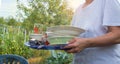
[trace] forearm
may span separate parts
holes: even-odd
[[[120,42],[120,34],[116,34],[112,32],[110,32],[106,34],[105,35],[94,38],[90,38],[86,39],[88,44],[88,47],[95,47],[108,46],[116,44],[119,44]]]
[[[65,46],[65,48],[72,48],[66,52],[72,53],[76,53],[81,51],[85,49],[85,48],[96,47],[103,47],[112,45],[117,44],[119,44],[120,42],[120,25],[119,27],[115,27],[111,26],[112,27],[108,27],[108,33],[105,34],[94,38],[75,38],[70,41],[68,42],[70,42],[69,45]]]

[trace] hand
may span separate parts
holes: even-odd
[[[80,52],[86,48],[88,47],[87,39],[85,38],[75,38],[71,40],[70,40],[67,46],[63,47],[66,49],[68,48],[69,49],[71,50],[66,50],[66,52],[71,53],[75,53]]]

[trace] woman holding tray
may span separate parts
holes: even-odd
[[[77,38],[75,38],[69,41],[69,44],[64,48],[70,48],[72,49],[65,51],[69,53],[74,53],[74,55],[73,64],[120,64],[120,0],[86,0],[86,2],[79,7],[76,11],[73,18],[71,25],[77,27],[81,28],[85,30],[87,30]]]

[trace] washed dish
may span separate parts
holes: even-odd
[[[80,28],[69,26],[53,26],[55,27],[51,27],[47,28],[46,34],[47,34],[47,37],[44,38],[42,37],[46,35],[39,34],[31,34],[30,36],[30,40],[24,44],[27,46],[34,49],[37,49],[44,50],[42,49],[47,50],[66,50],[68,49],[63,49],[64,46],[66,46],[68,41],[75,37],[77,37],[82,33],[85,31],[86,30],[84,30]]]
[[[43,35],[41,34],[31,34],[30,37],[30,39],[33,39],[40,40]]]
[[[78,36],[82,33],[86,31],[84,30],[83,29],[71,26],[54,26],[52,27],[48,27],[46,32],[48,36],[48,37],[55,36]]]
[[[48,37],[48,39],[47,39],[50,43],[51,44],[65,44],[70,40],[75,37],[71,36],[55,36],[53,37]]]

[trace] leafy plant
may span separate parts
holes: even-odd
[[[66,52],[56,51],[51,51],[51,56],[47,58],[46,63],[47,64],[70,64],[72,60],[72,55],[70,54],[64,53]]]

